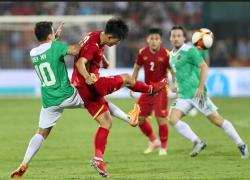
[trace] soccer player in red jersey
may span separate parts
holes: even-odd
[[[71,81],[78,90],[80,95],[85,102],[85,106],[93,117],[99,124],[94,140],[95,154],[93,160],[91,160],[91,164],[99,173],[102,177],[108,177],[109,175],[106,170],[106,166],[103,157],[108,136],[112,123],[112,119],[110,113],[110,108],[108,103],[105,99],[104,96],[118,90],[122,87],[126,86],[134,91],[154,94],[166,86],[166,79],[158,83],[154,83],[149,85],[139,81],[134,81],[136,80],[126,73],[124,74],[106,77],[99,77],[100,63],[103,61],[104,49],[105,44],[110,47],[117,44],[127,36],[128,31],[128,27],[125,22],[120,19],[110,19],[106,24],[104,31],[98,31],[92,32],[84,39],[79,55],[75,57],[74,63],[74,67]],[[139,113],[139,106],[135,104],[135,113]]]
[[[168,98],[167,91],[165,88],[154,95],[142,94],[138,101],[139,106],[140,104],[141,111],[139,115],[139,127],[143,134],[150,140],[150,144],[144,152],[146,154],[150,153],[155,149],[160,147],[159,155],[167,155],[166,146],[167,146],[168,134],[167,117],[168,113],[167,109],[168,103]],[[167,74],[170,69],[169,60],[169,51],[165,48],[161,46],[161,39],[162,33],[161,29],[157,28],[150,28],[147,38],[147,42],[148,46],[144,48],[140,49],[139,53],[135,62],[134,69],[132,77],[137,78],[140,68],[143,67],[144,69],[145,81],[148,85],[153,82],[159,82],[163,79],[167,78]],[[151,115],[154,110],[157,121],[159,128],[159,136],[160,140],[156,138],[151,125],[147,117],[151,116]]]

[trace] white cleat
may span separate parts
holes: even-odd
[[[159,151],[159,156],[166,156],[167,155],[167,151],[166,148],[160,148]]]
[[[242,144],[244,145],[238,146],[239,152],[240,150],[241,158],[243,159],[247,159],[249,156],[248,148],[247,144]]]
[[[144,154],[148,154],[152,152],[156,149],[160,147],[161,143],[158,139],[153,142],[150,142],[149,146],[147,148],[144,152]]]
[[[192,152],[190,154],[191,157],[195,157],[196,156],[203,150],[207,147],[207,144],[203,141],[199,142],[195,142],[194,145]]]

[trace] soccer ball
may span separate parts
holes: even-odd
[[[213,43],[214,38],[213,33],[208,29],[206,28],[202,28],[198,30],[193,33],[192,37],[192,41],[193,45],[201,49],[207,49],[211,48],[211,47]]]

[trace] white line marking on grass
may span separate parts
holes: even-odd
[[[246,123],[250,121],[247,120],[243,120],[239,121],[235,121],[232,123],[240,127],[246,128],[250,128],[250,123]]]

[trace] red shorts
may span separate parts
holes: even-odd
[[[141,95],[138,101],[138,103],[141,109],[141,111],[139,115],[141,117],[146,117],[151,115],[153,111],[155,112],[155,116],[164,118],[167,117],[168,113],[168,109],[167,111],[168,106],[168,102],[167,91],[164,89],[160,91],[160,92],[153,96],[151,96],[144,94]]]
[[[95,118],[99,115],[109,110],[108,104],[104,97],[106,95],[110,94],[115,91],[119,90],[122,86],[123,84],[123,80],[121,76],[119,75],[115,75],[117,76],[101,77],[92,85],[89,85],[85,84],[81,86],[76,87],[80,95],[84,102],[85,107],[86,107],[91,115]]]

